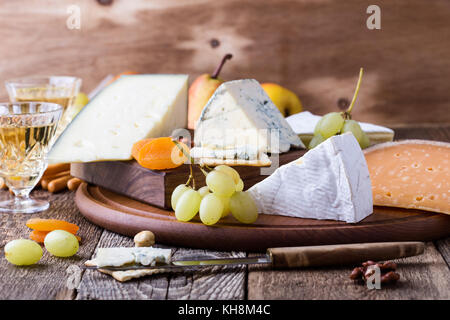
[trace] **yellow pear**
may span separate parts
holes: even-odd
[[[293,114],[301,112],[303,109],[301,101],[295,93],[277,84],[273,83],[263,83],[261,85],[270,98],[277,107],[282,114],[286,117]]]

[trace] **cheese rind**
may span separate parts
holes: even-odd
[[[304,218],[325,219],[344,221],[351,223],[359,222],[373,212],[373,206],[370,177],[364,156],[357,141],[351,133],[330,137],[315,148],[309,151],[301,158],[277,169],[272,175],[249,189],[249,193],[253,196],[258,207],[259,212],[267,214],[282,215]]]
[[[313,136],[315,127],[317,123],[321,118],[321,116],[315,115],[308,111],[304,111],[290,116],[286,118],[286,120],[292,128],[296,134],[298,134],[301,139],[304,143],[308,145]],[[372,145],[384,142],[392,141],[394,137],[394,131],[389,128],[381,126],[363,122],[359,122],[362,129],[368,136],[371,144]]]
[[[82,162],[113,160],[131,160],[131,151],[133,143],[145,138],[151,137],[170,136],[174,129],[185,128],[187,120],[187,75],[132,75],[121,77],[103,90],[81,110],[56,141],[48,155],[49,163]]]
[[[367,161],[372,182],[374,205],[417,209],[450,214],[450,143],[421,140],[405,140],[397,142],[385,143],[366,149],[364,153]]]
[[[300,139],[293,131],[282,115],[256,80],[249,79],[225,82],[217,89],[203,110],[198,121],[195,131],[195,146],[207,153],[211,150],[220,150],[224,155],[231,150],[251,150],[256,157],[266,152],[279,153],[288,151],[291,146],[304,147]],[[234,158],[242,160],[254,160],[258,158],[237,152]],[[206,153],[203,157],[210,157]]]

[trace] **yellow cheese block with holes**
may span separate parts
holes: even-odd
[[[372,185],[374,205],[417,209],[450,214],[450,143],[421,140],[404,140],[404,141],[384,143],[367,149],[364,151],[369,171]]]

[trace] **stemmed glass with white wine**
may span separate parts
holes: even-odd
[[[32,213],[46,210],[49,206],[49,202],[30,198],[29,194],[41,178],[47,166],[46,155],[53,143],[57,126],[64,109],[59,104],[40,102],[18,102],[16,103],[0,103],[0,176],[4,179],[7,186],[15,194],[13,199],[0,202],[0,212],[19,213]]]

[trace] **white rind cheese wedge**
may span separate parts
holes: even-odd
[[[91,101],[81,111],[68,126],[57,140],[50,151],[48,157],[50,163],[84,162],[114,160],[128,160],[132,157],[131,153],[132,145],[139,140],[150,137],[171,136],[173,129],[186,128],[187,118],[187,75],[132,75],[121,77],[103,90]]]
[[[241,163],[249,160],[257,164],[259,160],[267,162],[266,152],[279,153],[288,151],[291,146],[304,147],[302,142],[289,125],[257,81],[253,79],[245,79],[225,82],[217,89],[203,110],[196,126],[195,133],[195,147],[193,151],[196,158],[225,159],[229,161],[234,159]]]
[[[171,249],[164,249],[149,247],[117,247],[113,248],[101,248],[97,249],[96,258],[89,261],[88,265],[94,265],[100,267],[112,266],[117,267],[133,264],[139,264],[145,266],[153,266],[157,263],[161,263],[166,264],[170,263],[171,255]]]
[[[357,141],[351,133],[333,136],[313,149],[297,160],[278,168],[273,174],[254,186],[248,191],[253,197],[258,207],[258,211],[265,214],[282,215],[303,218],[323,219],[343,221],[350,223],[356,223],[370,215],[373,211],[372,191],[368,168],[362,151]]]
[[[320,120],[321,116],[315,115],[307,111],[305,111],[290,116],[286,118],[287,121],[294,131],[302,140],[307,146],[312,138],[316,124]],[[392,141],[394,137],[394,132],[392,129],[385,127],[368,123],[360,122],[359,123],[362,129],[368,135],[371,145],[372,145],[384,142]]]

